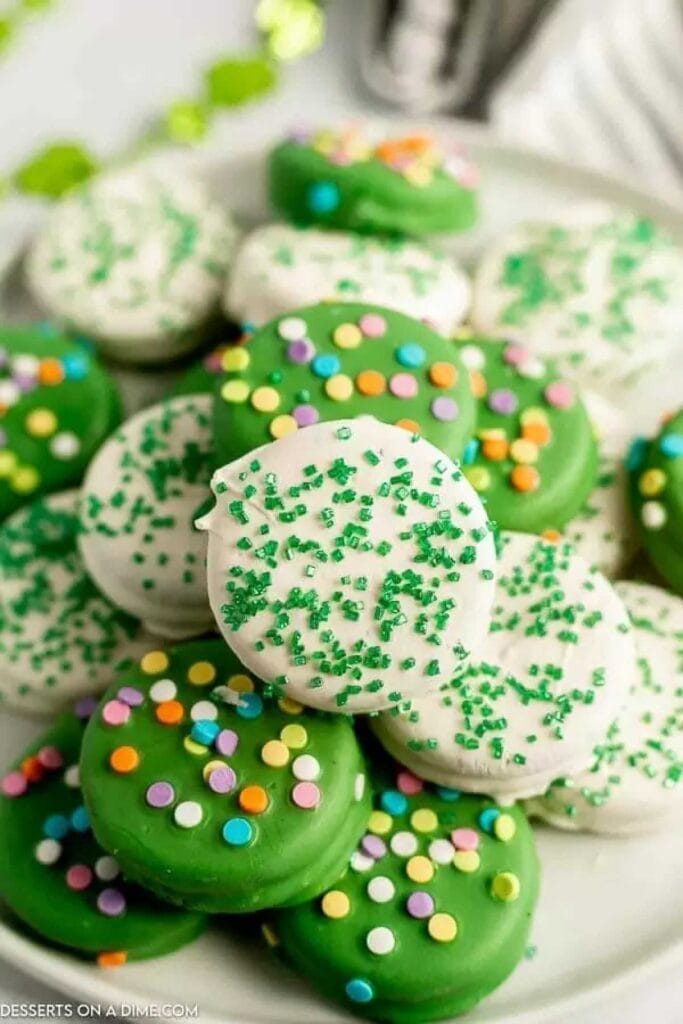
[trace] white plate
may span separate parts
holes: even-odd
[[[539,826],[537,834],[543,870],[541,898],[532,934],[535,956],[521,963],[510,980],[466,1018],[479,1024],[533,1024],[557,1017],[564,1020],[587,1004],[639,982],[666,966],[683,963],[683,887],[680,883],[683,842],[683,824],[661,836],[616,840],[561,834]],[[201,941],[171,957],[107,972],[36,945],[0,921],[0,956],[75,1000],[123,1007],[129,1016],[144,1016],[146,1007],[173,1002],[199,1006],[201,1024],[296,1024],[305,1020],[323,1024],[351,1019],[325,1003],[238,930],[215,925]],[[580,171],[555,160],[494,142],[484,131],[460,128],[483,172],[483,219],[477,231],[453,242],[453,249],[469,264],[486,240],[521,219],[551,216],[564,204],[595,198],[621,203],[653,217],[683,242],[683,213],[650,195],[595,173]],[[200,168],[246,224],[265,219],[267,213],[263,181],[263,149],[249,155],[204,159]],[[662,412],[680,402],[680,372],[658,373],[643,379],[625,401],[632,431],[651,431]],[[41,726],[5,713],[0,718],[0,748],[4,764],[16,756]],[[0,292],[0,304],[14,319],[33,315],[14,267]],[[0,264],[12,262],[36,213],[32,209],[4,230]],[[130,397],[130,405],[152,400],[159,381],[153,374],[127,375],[141,392]],[[454,132],[453,124],[440,125],[440,132]]]

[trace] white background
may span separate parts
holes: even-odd
[[[214,58],[254,46],[252,0],[58,0],[55,9],[26,27],[8,55],[0,60],[0,176],[49,139],[80,137],[104,159],[130,144],[170,101],[195,95],[201,69]],[[286,70],[281,87],[273,97],[225,116],[211,141],[226,150],[254,137],[266,138],[299,123],[330,122],[354,111],[378,111],[360,83],[357,68],[358,42],[368,0],[337,0],[331,4],[328,22],[328,41],[324,50]],[[646,990],[630,991],[620,998],[572,1016],[572,1024],[641,1024],[646,1017],[659,1024],[679,1024],[683,1018],[683,979],[672,972],[649,982]],[[45,1002],[62,1000],[0,962],[0,1002]],[[0,230],[18,211],[8,204],[0,213]],[[624,892],[624,900],[637,899],[637,893]],[[548,1018],[548,1024],[569,1024],[564,1020]]]

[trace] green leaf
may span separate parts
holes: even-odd
[[[276,71],[269,59],[260,55],[255,57],[235,58],[227,58],[212,65],[206,73],[206,86],[210,102],[215,106],[228,107],[239,105],[257,96],[270,91],[274,88],[277,78]]]
[[[0,55],[9,44],[13,35],[13,28],[12,23],[9,18],[0,18]]]
[[[61,142],[49,145],[39,151],[18,169],[14,176],[14,184],[22,192],[54,198],[58,198],[70,189],[91,177],[98,168],[96,160],[78,143]]]
[[[191,100],[180,100],[171,105],[167,111],[164,120],[164,126],[166,134],[171,141],[184,144],[196,142],[206,136],[209,126],[209,114],[205,105]]]
[[[324,38],[324,16],[316,0],[261,0],[257,9],[257,23],[266,36],[266,48],[273,59],[280,61],[296,60],[313,52],[321,46]]]

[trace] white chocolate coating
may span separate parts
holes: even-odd
[[[564,527],[563,537],[571,543],[575,550],[589,565],[594,566],[609,579],[614,579],[621,575],[637,551],[639,546],[636,529],[631,517],[627,492],[628,478],[622,459],[603,456],[600,459],[596,484],[582,510]]]

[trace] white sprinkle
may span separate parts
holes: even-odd
[[[367,894],[372,901],[378,903],[387,903],[392,899],[395,893],[395,885],[387,876],[376,876],[369,881],[367,888]]]
[[[80,452],[80,442],[77,436],[71,432],[60,432],[53,437],[50,443],[50,452],[56,458],[66,460],[73,458]]]
[[[665,508],[661,503],[654,501],[646,501],[641,508],[641,517],[643,524],[647,529],[658,530],[664,526],[667,520],[667,514]]]
[[[481,369],[485,364],[485,355],[483,351],[479,346],[469,344],[461,348],[459,352],[460,357],[464,365],[469,369]]]
[[[33,378],[37,377],[40,365],[40,361],[37,357],[30,354],[20,354],[11,360],[13,375],[17,377]]]
[[[351,869],[357,872],[362,873],[369,870],[375,865],[375,860],[371,857],[357,850],[351,855],[350,864]]]
[[[358,773],[356,776],[354,786],[354,797],[357,802],[362,799],[365,791],[365,773]]]
[[[391,952],[395,947],[395,936],[391,929],[383,926],[373,928],[369,931],[366,937],[366,943],[369,950],[378,955],[385,955]]]
[[[435,839],[430,844],[428,849],[429,857],[437,864],[444,865],[452,863],[455,851],[453,845],[449,840],[443,839]]]
[[[296,757],[292,764],[292,772],[295,778],[304,781],[314,781],[319,778],[321,769],[319,761],[313,756],[309,754],[305,754]]]
[[[110,881],[116,878],[120,873],[120,867],[118,861],[113,857],[108,855],[104,855],[95,862],[94,869],[97,878],[103,881]]]
[[[64,771],[63,777],[63,781],[66,786],[70,788],[80,788],[80,777],[78,764],[73,764]]]
[[[191,719],[196,722],[202,720],[214,721],[218,716],[218,711],[216,705],[206,699],[193,704],[190,713]]]
[[[545,364],[539,358],[531,358],[521,363],[517,368],[517,372],[521,376],[528,379],[539,379],[544,376],[546,369]]]
[[[417,838],[413,833],[406,831],[399,831],[392,836],[390,840],[390,845],[392,852],[401,857],[410,857],[418,850],[418,842]]]
[[[285,340],[290,341],[302,340],[306,336],[307,327],[306,323],[302,318],[296,317],[287,317],[279,322],[277,330],[280,337]]]
[[[0,405],[8,407],[14,406],[19,400],[21,396],[20,388],[11,380],[0,381]]]
[[[150,689],[149,694],[151,699],[156,703],[162,703],[174,699],[177,693],[177,688],[175,683],[170,679],[162,679],[155,682]]]
[[[174,813],[175,822],[181,827],[187,829],[196,827],[201,822],[203,815],[202,807],[197,801],[183,801],[176,806]]]
[[[47,866],[55,864],[60,857],[62,852],[62,846],[60,842],[51,838],[47,838],[40,841],[35,848],[35,857],[38,862]]]

